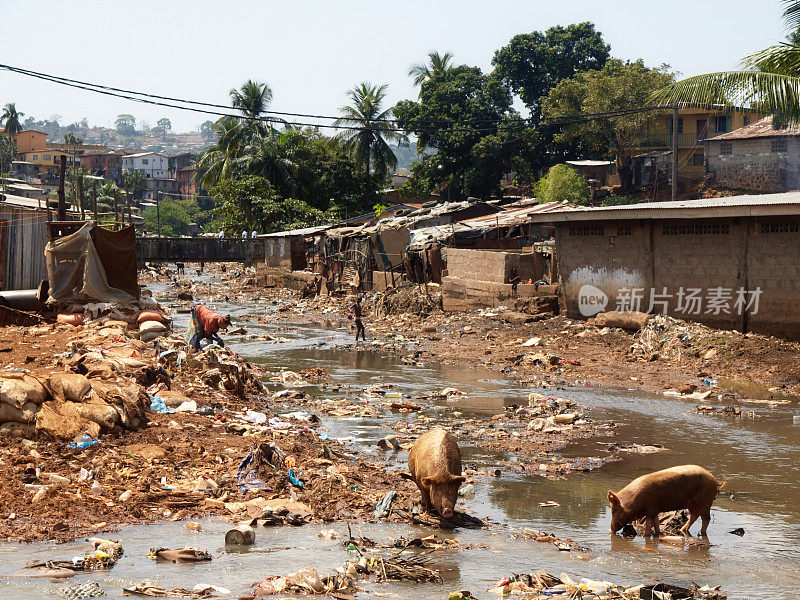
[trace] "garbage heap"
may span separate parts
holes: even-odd
[[[187,354],[188,346],[182,336],[170,335],[170,320],[151,298],[144,296],[136,302],[93,303],[71,306],[59,315],[56,324],[26,328],[25,335],[43,338],[44,343],[58,329],[74,332],[67,344],[66,351],[55,356],[51,367],[43,369],[15,367],[0,371],[0,435],[29,438],[42,435],[63,440],[79,439],[86,435],[95,440],[100,434],[135,429],[147,422],[147,410],[162,404],[179,405],[188,399],[182,392],[171,392],[173,377],[205,381],[204,392],[215,398],[221,390],[242,398],[248,391],[262,391],[263,387],[249,365],[226,349],[212,347],[203,352]]]

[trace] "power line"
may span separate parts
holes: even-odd
[[[222,105],[128,90],[47,74],[0,63],[0,69],[66,86],[147,104],[223,117],[242,118],[242,115],[229,112],[231,108]],[[538,123],[553,126],[560,126],[604,118],[613,118],[646,112],[669,110],[671,106],[652,106],[625,110],[569,115],[561,117],[544,117],[539,119]],[[447,132],[483,133],[504,130],[517,130],[534,125],[531,119],[523,119],[521,123],[503,123],[496,119],[462,120],[458,123],[479,122],[493,123],[495,127],[479,129],[475,128],[445,128]],[[375,130],[371,127],[351,126],[319,123],[293,122],[292,125],[340,130]],[[266,113],[288,116],[329,120],[342,118],[326,115],[272,111],[267,110]],[[402,132],[411,131],[417,133],[440,133],[444,128],[430,129],[423,127],[406,129],[397,127],[383,127],[382,131]],[[250,119],[270,123],[286,124],[285,120],[267,116],[258,116]],[[374,122],[387,125],[399,123],[397,119],[379,119]],[[224,109],[216,110],[177,105],[170,102]],[[421,123],[436,122],[422,119]],[[452,124],[456,122],[447,121]]]

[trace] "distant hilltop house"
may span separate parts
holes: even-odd
[[[122,158],[125,156],[125,152],[121,150],[92,150],[81,155],[81,160],[82,166],[88,170],[91,174],[101,176],[107,179],[118,179],[121,173]]]
[[[122,174],[137,171],[143,173],[146,178],[152,178],[163,179],[168,177],[169,173],[169,161],[166,155],[154,152],[144,152],[140,153],[127,155],[122,158]]]
[[[710,107],[686,107],[679,109],[677,125],[678,169],[678,179],[680,184],[687,184],[699,182],[704,179],[706,171],[706,146],[708,139],[747,126],[763,117],[762,113],[751,111]],[[625,148],[625,155],[634,158],[634,184],[645,186],[653,185],[658,181],[659,171],[663,174],[668,173],[673,141],[673,115],[666,109],[657,119],[656,123],[646,128],[633,146]]]
[[[80,155],[76,150],[70,151],[49,147],[46,138],[46,133],[33,130],[26,130],[19,133],[16,138],[17,148],[17,155],[20,161],[30,164],[34,173],[52,176],[57,176],[60,169],[62,155],[66,156],[66,164],[68,169],[81,163]]]
[[[714,181],[714,187],[748,192],[773,193],[800,189],[800,126],[796,125],[781,129],[774,129],[772,115],[725,134],[707,140],[708,152],[708,171]]]

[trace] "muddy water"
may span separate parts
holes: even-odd
[[[703,583],[722,586],[731,598],[791,598],[800,585],[800,427],[792,425],[792,416],[800,413],[796,403],[774,407],[751,405],[759,417],[735,419],[716,415],[697,415],[691,402],[627,391],[575,387],[551,392],[591,407],[592,416],[624,423],[615,442],[661,443],[667,451],[650,455],[634,455],[586,474],[574,474],[565,480],[505,476],[477,483],[475,498],[459,501],[464,508],[517,528],[530,526],[575,539],[593,550],[589,554],[563,553],[547,545],[511,540],[500,527],[492,531],[460,531],[450,534],[464,543],[488,544],[492,549],[463,550],[440,556],[436,564],[445,578],[444,584],[367,584],[361,597],[442,598],[454,589],[469,589],[479,597],[491,597],[484,591],[505,574],[539,569],[624,583],[663,580],[678,584]],[[110,573],[74,577],[71,584],[97,578],[112,598],[120,596],[121,587],[148,577],[167,587],[207,583],[230,588],[235,599],[248,582],[314,565],[321,573],[342,564],[348,557],[338,542],[317,538],[318,526],[259,530],[255,549],[241,554],[227,554],[220,548],[226,522],[206,520],[201,533],[188,533],[180,522],[124,528],[120,533],[127,554]],[[486,370],[441,365],[413,366],[401,364],[399,357],[339,346],[351,340],[344,329],[309,326],[290,328],[246,325],[250,333],[265,331],[289,340],[280,344],[231,338],[233,349],[272,368],[298,369],[321,366],[331,374],[330,381],[362,388],[377,383],[392,383],[406,396],[450,386],[468,393],[467,399],[443,409],[441,418],[453,418],[452,411],[490,415],[510,404],[524,402],[529,391]],[[618,489],[634,477],[652,470],[689,462],[703,464],[724,481],[733,498],[721,497],[713,508],[708,547],[678,546],[636,539],[630,541],[608,534],[609,515],[605,498],[608,489]],[[322,425],[330,435],[351,439],[362,448],[377,455],[374,444],[395,420],[412,419],[414,415],[364,419],[357,418],[325,420]],[[59,545],[45,544],[0,546],[0,573],[12,570],[32,559],[67,558],[84,550],[83,542]],[[200,565],[155,565],[145,557],[150,546],[187,544],[214,550],[215,561]],[[55,597],[59,585],[39,580],[29,581],[0,579],[0,598]],[[381,541],[433,532],[419,527],[376,524],[358,527],[358,533]],[[491,457],[465,447],[465,463],[478,466],[491,464]],[[568,452],[593,454],[601,440],[591,440]],[[402,452],[384,458],[392,466],[401,467],[406,457]],[[312,393],[333,397],[347,393],[310,389]],[[539,508],[539,501],[556,500],[561,507]],[[727,533],[741,526],[744,538]],[[247,312],[243,308],[230,306],[231,314]]]

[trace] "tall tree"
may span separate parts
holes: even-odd
[[[609,57],[610,47],[604,42],[601,34],[590,21],[566,26],[551,27],[544,32],[537,31],[514,36],[508,44],[496,51],[492,63],[495,68],[495,75],[516,94],[520,97],[534,118],[538,118],[541,99],[560,81],[569,78],[582,71],[601,69]]]
[[[84,140],[73,133],[69,132],[64,135],[64,143],[70,145],[75,146],[82,145]]]
[[[428,149],[436,150],[435,154],[427,156],[413,168],[416,192],[435,191],[453,200],[474,196],[485,198],[498,191],[502,176],[512,170],[513,157],[525,154],[531,161],[537,158],[526,150],[535,142],[536,133],[526,126],[512,107],[511,93],[496,77],[484,75],[479,68],[460,65],[439,73],[421,85],[418,102],[407,100],[399,102],[393,109],[400,127],[417,136],[418,153]]]
[[[713,104],[731,107],[752,108],[777,115],[773,120],[773,126],[778,127],[785,124],[800,122],[800,46],[797,33],[800,26],[800,0],[783,0],[784,8],[783,19],[791,32],[786,42],[772,46],[745,58],[742,70],[719,72],[691,77],[671,84],[654,94],[653,101],[657,103],[685,103],[693,105],[704,105]]]
[[[453,55],[449,52],[440,55],[438,51],[433,51],[428,54],[428,62],[419,62],[412,65],[409,71],[409,76],[413,78],[413,82],[415,86],[421,86],[424,82],[445,71],[452,66]]]
[[[165,139],[172,128],[171,121],[167,118],[158,119],[155,130]]]
[[[339,134],[344,146],[353,156],[357,164],[363,168],[366,184],[366,201],[371,202],[374,188],[373,176],[382,181],[388,174],[389,170],[396,168],[397,160],[387,140],[395,140],[400,138],[388,120],[392,118],[392,108],[383,109],[387,85],[373,85],[367,82],[363,82],[346,93],[351,103],[340,108],[341,117],[335,121],[335,125],[349,127]]]
[[[631,63],[611,58],[601,70],[586,71],[562,82],[552,89],[542,103],[543,115],[547,117],[560,118],[582,113],[587,114],[606,113],[645,107],[654,92],[675,79],[667,65],[656,68],[647,68],[641,59]],[[626,148],[635,147],[650,124],[658,117],[654,112],[640,112],[618,117],[597,118],[586,121],[569,121],[555,137],[556,142],[568,142],[579,140],[584,150],[596,156],[606,155],[610,147],[614,154],[624,194],[632,187],[632,171],[629,157],[625,153]]]
[[[135,135],[135,117],[130,114],[119,114],[115,121],[115,127],[120,134],[128,136]]]
[[[199,131],[201,138],[205,141],[211,141],[214,137],[214,132],[212,128],[214,122],[207,120],[200,125]]]
[[[2,117],[0,117],[0,121],[4,122],[4,132],[13,138],[15,138],[23,129],[20,119],[25,115],[22,113],[18,112],[15,106],[15,103],[8,103],[4,106]]]

